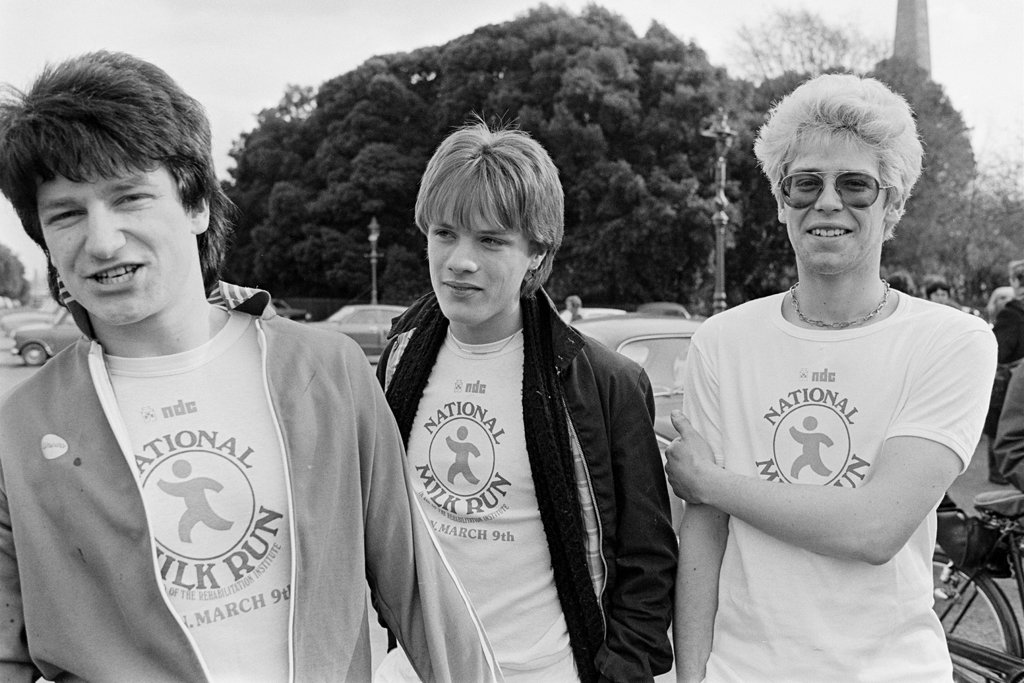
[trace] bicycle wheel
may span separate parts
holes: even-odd
[[[934,609],[940,620],[946,633],[1009,654],[1020,657],[1022,653],[1021,634],[1017,619],[1005,594],[992,577],[983,571],[971,577],[953,566],[944,552],[937,548],[933,556]]]

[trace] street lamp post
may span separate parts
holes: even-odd
[[[715,227],[715,289],[713,297],[713,315],[726,310],[725,273],[724,251],[725,247],[725,233],[728,222],[728,216],[725,209],[729,203],[725,194],[726,172],[726,154],[737,133],[729,127],[728,115],[724,108],[719,108],[718,115],[707,129],[702,131],[701,135],[715,139],[717,158],[717,186],[716,199],[717,210],[712,217],[712,222]]]
[[[377,290],[377,266],[379,255],[377,249],[377,244],[380,233],[380,226],[375,216],[372,217],[368,227],[369,231],[368,240],[370,244],[370,252],[369,257],[371,265],[371,304],[375,305],[378,303]]]

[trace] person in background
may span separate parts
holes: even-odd
[[[924,289],[925,298],[934,302],[959,308],[959,304],[952,298],[952,291],[950,286],[946,280],[940,276],[932,276],[926,278],[923,290]]]
[[[1000,465],[1000,473],[1005,482],[1014,486],[1020,491],[1024,491],[1024,364],[1018,364],[1011,374],[1002,406],[993,448],[996,460]]]
[[[565,322],[570,324],[582,318],[580,311],[582,304],[581,298],[577,295],[569,295],[565,300],[565,308],[560,314],[561,319]]]
[[[1004,470],[1016,470],[1019,465],[1002,462],[996,442],[1011,375],[1024,357],[1024,260],[1013,260],[1008,265],[1008,275],[1013,296],[996,312],[992,326],[998,348],[998,365],[989,403],[984,432],[988,439],[989,481],[1000,486],[1009,483],[1003,475]],[[1003,447],[1002,452],[1009,450]]]
[[[999,351],[998,356],[998,363],[1011,363],[1024,357],[1024,259],[1011,261],[1008,265],[1009,281],[1014,291],[1014,297],[1003,306],[996,316],[993,326],[993,331],[996,337]]]
[[[496,680],[498,675],[477,618],[437,552],[400,464],[401,439],[380,389],[356,343],[275,316],[267,293],[217,281],[230,233],[231,206],[214,173],[208,121],[202,107],[157,66],[126,54],[95,51],[46,68],[25,94],[10,89],[0,101],[0,190],[12,202],[26,231],[48,256],[51,286],[84,335],[0,401],[0,676],[5,680],[277,681],[368,680],[371,674],[366,579],[386,619],[424,680]]]
[[[925,298],[931,301],[952,307],[957,310],[973,315],[980,316],[980,311],[961,304],[952,296],[952,289],[946,279],[940,276],[928,276],[926,280],[924,287]]]
[[[451,133],[437,148],[422,178],[415,210],[416,226],[425,234],[432,291],[397,320],[377,370],[407,447],[409,468],[419,498],[447,556],[481,616],[507,681],[642,681],[669,670],[673,659],[668,635],[677,549],[660,455],[653,428],[654,406],[651,384],[641,367],[566,326],[542,289],[563,236],[563,194],[556,167],[543,147],[523,131],[510,128],[491,130],[482,121]],[[377,671],[380,681],[412,678],[394,650]]]
[[[902,292],[911,296],[918,296],[918,289],[911,274],[905,270],[898,270],[893,272],[885,277],[891,288],[898,292]]]
[[[880,277],[881,247],[893,234],[921,168],[922,151],[909,105],[879,80],[831,73],[803,83],[774,107],[755,141],[755,153],[770,182],[794,252],[799,280],[787,291],[740,305],[704,321],[692,339],[685,378],[684,411],[672,414],[680,436],[667,450],[667,471],[674,491],[688,503],[681,525],[675,623],[676,663],[679,680],[812,682],[857,680],[950,681],[951,664],[942,627],[933,611],[931,563],[936,537],[935,509],[947,488],[968,464],[979,439],[995,364],[995,341],[983,320],[893,290]]]
[[[1007,303],[1016,298],[1016,292],[1012,286],[1007,285],[994,288],[986,305],[986,317],[993,326],[999,313]]]

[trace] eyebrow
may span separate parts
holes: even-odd
[[[139,187],[156,187],[149,179],[146,173],[133,173],[125,177],[116,179],[112,184],[104,188],[104,193],[115,193]],[[61,195],[39,203],[39,209],[41,211],[73,207],[79,205],[79,200],[72,197]]]
[[[40,203],[39,212],[55,209],[68,208],[79,204],[78,200],[67,197],[57,197]]]
[[[479,229],[468,226],[467,228],[475,234],[486,236],[503,236],[517,231],[511,228],[505,229],[501,228],[495,229]],[[461,226],[445,221],[438,221],[430,225],[431,229],[435,227],[449,229],[459,229]]]
[[[141,186],[152,187],[156,185],[149,179],[148,174],[142,173],[134,173],[123,178],[119,178],[109,186],[109,191],[121,191],[135,187]]]

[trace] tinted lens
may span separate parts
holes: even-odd
[[[852,207],[863,208],[870,206],[875,202],[879,193],[879,184],[871,175],[851,172],[839,174],[836,178],[836,188],[845,204]]]
[[[782,193],[788,204],[794,208],[804,208],[813,204],[821,193],[823,186],[823,178],[813,173],[795,173],[784,178],[782,182]]]
[[[844,204],[851,207],[864,208],[873,204],[877,198],[880,188],[878,181],[870,175],[856,172],[844,172],[835,176],[835,188]],[[813,204],[821,194],[826,176],[815,172],[801,172],[786,176],[781,183],[783,197],[787,204],[794,208],[805,208]]]

